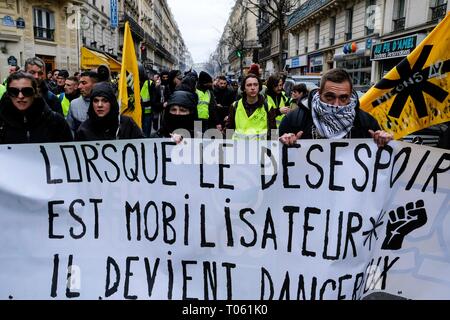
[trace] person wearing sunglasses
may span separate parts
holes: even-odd
[[[65,142],[72,141],[72,135],[70,129],[63,116],[51,110],[39,93],[37,82],[31,74],[20,71],[9,76],[7,80],[6,92],[0,101],[0,144],[36,143]]]
[[[294,145],[298,139],[335,139],[358,138],[373,138],[378,147],[384,147],[393,139],[393,135],[381,130],[376,120],[369,114],[359,109],[359,102],[357,94],[354,90],[351,78],[345,70],[341,69],[332,69],[325,73],[321,80],[321,87],[317,90],[312,90],[309,96],[299,104],[299,108],[289,114],[283,119],[279,128],[280,141],[286,145]]]

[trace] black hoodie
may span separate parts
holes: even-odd
[[[120,115],[118,103],[113,90],[110,84],[103,82],[95,85],[92,91],[88,112],[89,118],[81,124],[75,136],[75,140],[80,141],[110,140],[119,139],[135,139],[144,138],[142,131],[130,117]],[[105,97],[111,104],[110,110],[106,116],[100,118],[95,112],[93,106],[94,97]]]
[[[178,129],[182,129],[186,130],[190,132],[192,139],[194,136],[194,123],[197,118],[197,113],[198,95],[191,92],[179,90],[174,92],[170,97],[166,108],[163,114],[161,129],[157,132],[151,135],[151,138],[170,137],[171,133]],[[174,115],[170,113],[170,107],[174,105],[178,105],[190,110],[190,114],[186,115]]]

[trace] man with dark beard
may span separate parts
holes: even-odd
[[[381,130],[375,119],[369,114],[363,111],[359,107],[359,102],[357,93],[353,89],[353,83],[351,78],[345,70],[341,69],[331,69],[322,76],[320,89],[311,91],[308,97],[300,103],[299,108],[291,112],[283,119],[279,129],[280,141],[284,144],[290,146],[295,145],[298,139],[353,139],[372,138],[378,147],[384,147],[393,139],[393,135]]]
[[[236,95],[234,91],[229,87],[225,76],[218,76],[217,79],[217,86],[214,90],[214,95],[216,100],[217,106],[217,111],[218,117],[222,127],[225,127],[225,120],[229,114],[229,110],[231,106],[236,99]]]

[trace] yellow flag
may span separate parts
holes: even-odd
[[[450,100],[449,96],[450,84],[450,13],[448,13],[442,22],[421,42],[419,46],[361,98],[361,109],[372,114],[377,120],[383,130],[393,133],[395,139],[399,139],[409,134],[424,128],[450,120]]]
[[[136,123],[140,128],[142,125],[142,113],[140,97],[140,89],[138,65],[137,58],[134,47],[134,43],[132,37],[129,22],[125,23],[124,39],[122,55],[122,60],[121,71],[119,81],[119,102],[122,114],[132,117]],[[132,75],[133,75],[134,99],[130,99],[128,95],[127,84],[127,72]]]

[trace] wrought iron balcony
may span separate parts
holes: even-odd
[[[55,30],[41,27],[34,26],[34,37],[37,39],[45,40],[50,41],[54,41],[54,36]]]
[[[125,12],[124,14],[123,12],[122,21],[120,22],[129,22],[131,31],[135,33],[137,35],[142,39],[145,39],[145,32],[143,28],[134,20],[134,18],[129,15]]]
[[[432,12],[431,21],[437,21],[442,18],[445,17],[447,10],[447,3],[445,3],[438,6],[434,7],[431,8]]]
[[[288,21],[287,26],[288,29],[294,26],[312,14],[319,11],[320,9],[334,0],[309,0],[304,3],[293,13],[288,17]]]
[[[263,48],[265,49],[260,50],[258,55],[260,60],[262,60],[269,57],[271,54],[271,48],[269,47],[267,48]]]
[[[393,20],[394,24],[393,32],[394,31],[400,31],[405,29],[405,17],[400,17],[402,18],[395,19]]]

